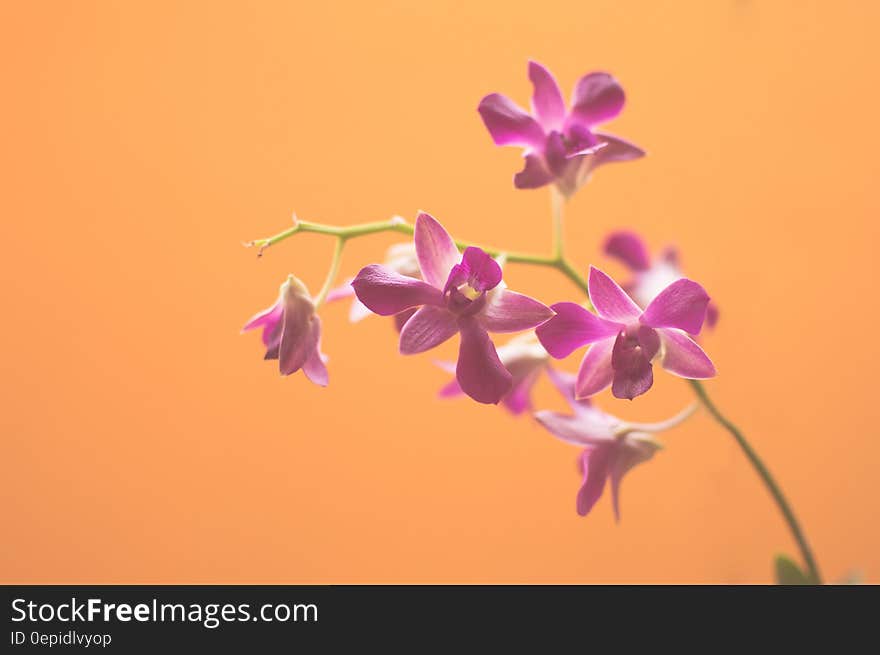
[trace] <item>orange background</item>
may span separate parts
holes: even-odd
[[[548,193],[513,190],[519,152],[493,147],[474,109],[482,95],[497,90],[527,104],[526,59],[534,57],[555,72],[567,94],[579,75],[594,69],[612,70],[628,91],[628,106],[608,128],[648,149],[648,159],[603,169],[568,208],[568,248],[584,271],[591,261],[622,274],[597,252],[600,238],[615,226],[634,227],[656,247],[679,244],[688,273],[703,283],[722,309],[721,324],[704,342],[721,372],[709,391],[761,451],[795,505],[828,580],[856,569],[875,582],[880,574],[877,477],[878,435],[877,242],[879,6],[864,2],[543,2],[226,3],[5,3],[0,11],[2,235],[2,413],[2,582],[769,582],[775,552],[797,554],[779,515],[732,440],[703,414],[663,438],[668,447],[623,484],[622,523],[615,527],[607,495],[586,520],[574,513],[576,450],[494,408],[433,397],[447,376],[430,362],[452,350],[403,359],[387,319],[347,324],[347,303],[323,309],[332,386],[323,390],[263,363],[257,336],[237,333],[249,315],[273,301],[279,283],[292,271],[317,292],[329,260],[330,240],[309,234],[278,245],[259,261],[239,243],[285,229],[294,210],[304,219],[346,225],[428,209],[461,238],[535,252],[549,249]],[[603,406],[630,419],[661,420],[691,400],[688,387],[673,377],[659,374],[654,392],[630,404],[602,395]],[[579,297],[555,272],[509,266],[509,285],[549,302]],[[393,235],[354,241],[344,255],[343,274],[381,258]],[[560,405],[545,382],[537,394],[542,408]]]

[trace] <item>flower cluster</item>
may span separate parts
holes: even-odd
[[[714,365],[695,339],[705,324],[714,325],[718,313],[702,286],[682,275],[676,251],[669,249],[652,261],[642,240],[632,232],[618,231],[607,237],[603,251],[625,265],[633,276],[622,287],[598,268],[590,266],[583,297],[550,305],[509,289],[503,280],[502,261],[476,245],[458,244],[434,217],[420,212],[412,226],[400,219],[346,229],[299,222],[288,234],[307,229],[336,236],[338,248],[324,289],[315,297],[292,275],[283,283],[277,303],[253,317],[243,330],[261,329],[266,359],[277,360],[283,376],[302,370],[309,380],[324,387],[328,381],[326,358],[320,351],[321,323],[316,310],[325,301],[352,299],[349,317],[355,323],[371,313],[394,318],[401,355],[424,353],[458,336],[458,360],[439,365],[456,376],[438,392],[444,399],[464,395],[482,404],[501,404],[513,415],[532,414],[537,422],[553,435],[582,449],[579,460],[583,477],[576,504],[578,513],[586,516],[609,484],[615,516],[619,517],[619,489],[622,478],[631,468],[651,458],[660,447],[652,435],[681,423],[695,408],[659,424],[633,424],[604,412],[593,399],[610,385],[612,397],[632,400],[652,388],[655,364],[676,376],[699,380],[716,375]],[[594,128],[620,114],[625,102],[624,90],[610,74],[595,71],[579,79],[568,108],[553,76],[540,64],[529,62],[529,77],[534,87],[531,115],[501,94],[487,95],[477,109],[495,144],[524,147],[525,165],[513,180],[520,190],[552,185],[566,198],[576,192],[600,165],[640,158],[645,153],[632,143]],[[382,230],[412,233],[412,242],[393,245],[382,264],[368,264],[340,287],[332,288],[342,248],[347,239]],[[570,413],[533,409],[532,388],[546,375],[568,402]],[[586,345],[588,349],[575,376],[553,368],[552,359],[564,359]],[[582,279],[563,258],[519,257],[520,263],[558,267],[578,282]],[[496,348],[494,334],[520,333]],[[286,235],[261,242],[265,248]]]

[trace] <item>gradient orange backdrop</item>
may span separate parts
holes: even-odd
[[[318,235],[304,235],[273,248],[259,261],[239,244],[286,228],[294,209],[302,219],[347,224],[429,210],[460,237],[526,251],[549,249],[548,195],[512,189],[519,153],[492,145],[474,109],[483,94],[499,90],[527,104],[526,60],[535,57],[555,72],[566,90],[589,69],[610,69],[626,87],[629,105],[609,129],[647,148],[646,160],[604,168],[568,208],[568,248],[582,268],[601,260],[598,242],[613,227],[639,229],[654,248],[677,243],[689,274],[703,283],[721,307],[722,321],[706,341],[721,374],[708,389],[763,454],[793,502],[828,580],[859,569],[870,582],[880,576],[878,399],[877,198],[879,8],[867,2],[543,2],[214,3],[6,2],[0,12],[2,235],[2,413],[2,582],[93,582],[769,582],[775,552],[797,553],[776,509],[730,437],[702,414],[663,438],[668,448],[624,481],[621,525],[615,526],[607,496],[586,520],[574,513],[576,451],[526,421],[474,403],[438,401],[433,395],[446,378],[428,356],[400,358],[388,320],[374,318],[350,326],[343,304],[323,310],[332,386],[322,390],[263,363],[257,336],[237,333],[246,318],[271,302],[290,271],[318,290],[333,244]],[[687,385],[659,375],[654,392],[630,404],[602,396],[605,408],[640,420],[663,419],[691,400]],[[571,284],[552,272],[509,266],[510,285],[550,302],[579,297]],[[343,274],[381,257],[392,235],[354,241],[344,255]],[[538,393],[541,406],[559,405],[545,384]]]

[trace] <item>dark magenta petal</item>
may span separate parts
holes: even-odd
[[[552,305],[555,315],[536,329],[536,335],[543,346],[554,358],[563,359],[579,347],[615,336],[623,328],[622,324],[603,319],[593,314],[578,304],[570,302],[563,302]]]
[[[533,328],[543,323],[555,315],[553,310],[538,301],[519,293],[500,288],[494,290],[487,298],[486,304],[477,317],[484,327],[490,332],[504,333],[521,331]]]
[[[457,264],[462,259],[452,238],[439,222],[427,213],[420,212],[416,219],[414,231],[414,241],[416,254],[424,280],[438,289],[442,289],[453,266]]]
[[[534,154],[530,154],[525,156],[525,165],[522,171],[521,171],[514,176],[514,184],[516,188],[523,189],[528,189],[539,188],[549,183],[553,179],[553,175],[546,166],[541,156]]]
[[[569,126],[565,134],[565,150],[568,157],[593,153],[605,146],[604,142],[599,139],[590,129],[580,124],[574,123]]]
[[[440,290],[420,280],[398,274],[380,265],[374,264],[363,268],[353,280],[352,285],[359,300],[376,314],[387,316],[393,315],[415,306],[429,304],[442,304],[442,294]]]
[[[480,248],[471,246],[465,249],[462,258],[462,264],[468,274],[468,284],[477,291],[488,291],[494,288],[502,281],[502,271],[500,265],[493,258]]]
[[[611,362],[614,371],[612,387],[612,394],[618,398],[632,399],[644,393],[650,389],[653,383],[653,373],[651,360],[659,347],[659,338],[654,331],[648,328],[643,334],[641,328],[637,338],[625,333],[619,334],[613,346]]]
[[[664,369],[678,376],[689,379],[706,379],[714,377],[716,373],[713,363],[700,346],[684,333],[673,329],[659,329],[659,333],[664,346],[664,352],[662,363]]]
[[[397,332],[400,333],[406,322],[414,315],[418,308],[410,308],[393,316],[394,325]]]
[[[636,337],[638,344],[642,351],[649,360],[652,360],[659,350],[661,346],[661,342],[659,334],[656,330],[647,326],[641,325],[636,331]]]
[[[588,127],[607,121],[617,116],[623,108],[625,101],[625,95],[623,89],[615,79],[607,73],[601,72],[595,72],[582,77],[578,82],[575,88],[572,101],[572,114],[583,124]]]
[[[529,78],[533,85],[532,107],[539,121],[546,130],[560,129],[564,123],[566,109],[564,100],[558,85],[551,73],[539,63],[530,60],[528,70]]]
[[[494,142],[498,145],[511,145],[532,148],[541,148],[544,140],[544,132],[538,122],[530,115],[505,96],[495,93],[483,98],[478,107],[478,111]]]
[[[624,323],[636,320],[640,317],[642,311],[638,306],[610,277],[598,269],[591,266],[588,283],[590,298],[599,315],[603,318]]]
[[[585,448],[581,456],[583,476],[582,484],[577,496],[576,507],[579,515],[586,516],[602,495],[606,480],[609,476],[611,461],[615,449],[613,444]]]
[[[444,307],[428,305],[416,311],[413,315],[404,325],[400,332],[399,349],[400,353],[406,355],[420,353],[433,348],[449,339],[459,331],[456,317]]]
[[[658,328],[677,328],[692,334],[699,334],[704,321],[709,300],[708,293],[698,284],[688,279],[683,278],[671,283],[653,299],[645,310],[641,318],[641,322],[651,327]]]
[[[585,399],[600,392],[612,384],[614,371],[612,367],[612,353],[614,340],[608,339],[593,344],[582,361],[578,372],[575,393],[577,399]]]
[[[591,157],[590,168],[594,169],[600,166],[608,163],[629,161],[643,157],[646,154],[644,150],[635,145],[621,138],[605,133],[594,133],[599,141],[606,144]]]
[[[457,379],[463,391],[477,402],[496,405],[511,388],[512,376],[503,365],[486,330],[473,319],[461,319],[460,323],[461,341],[456,372]]]
[[[577,164],[577,162],[572,162],[568,157],[568,150],[561,132],[554,131],[547,137],[544,154],[545,160],[548,167],[552,174],[556,177],[560,177],[564,176],[570,167]]]
[[[630,231],[618,231],[609,235],[605,242],[604,249],[605,254],[616,258],[632,270],[638,272],[649,270],[651,263],[646,245],[638,235]]]

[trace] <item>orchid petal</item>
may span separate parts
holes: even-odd
[[[610,338],[593,344],[582,361],[578,373],[575,392],[576,399],[583,399],[594,395],[611,385],[614,373],[612,366],[612,354],[614,343]]]
[[[570,302],[561,302],[550,306],[557,314],[535,329],[538,339],[550,355],[558,359],[563,359],[582,346],[613,337],[623,328],[622,324],[606,320],[595,315],[576,303]]]
[[[588,283],[590,298],[599,315],[603,318],[624,323],[633,321],[641,315],[642,311],[634,301],[606,274],[600,270],[591,266]]]
[[[399,349],[400,353],[404,355],[417,354],[436,347],[450,338],[459,331],[456,316],[443,307],[426,305],[415,312],[412,316],[404,325],[400,332]]]
[[[514,186],[519,189],[530,189],[539,188],[547,184],[553,180],[553,174],[547,168],[543,160],[539,155],[533,154],[529,154],[525,156],[525,165],[522,171],[518,172],[514,177]]]
[[[512,414],[517,415],[531,409],[532,404],[531,399],[531,392],[532,388],[537,381],[541,371],[540,367],[532,370],[525,375],[519,377],[512,372],[513,380],[512,386],[510,390],[504,397],[502,401],[505,406]]]
[[[354,290],[351,286],[352,279],[348,279],[341,285],[329,291],[326,298],[325,302],[329,303],[348,298],[354,295]]]
[[[543,146],[544,132],[539,123],[531,116],[509,99],[501,94],[493,93],[483,98],[478,106],[478,110],[489,133],[496,145],[502,146],[511,145],[538,149]]]
[[[706,318],[705,322],[707,327],[713,330],[718,321],[719,317],[719,310],[717,306],[713,303],[709,303],[707,307]]]
[[[427,213],[422,212],[417,216],[414,231],[414,239],[417,257],[424,280],[438,289],[443,289],[452,268],[461,261],[461,256],[452,238],[439,222]]]
[[[687,379],[706,379],[714,377],[716,373],[713,363],[699,345],[683,332],[672,329],[658,329],[665,351],[662,360],[663,368],[674,374]]]
[[[477,402],[495,404],[509,391],[512,383],[512,377],[500,360],[494,346],[485,329],[474,320],[463,319],[459,321],[461,341],[456,372],[458,381],[463,391]]]
[[[316,315],[313,319],[312,329],[315,333],[315,346],[308,356],[302,367],[303,372],[310,381],[320,386],[327,386],[329,382],[329,376],[324,359],[320,352],[320,346],[321,324],[320,318]]]
[[[277,341],[280,334],[283,305],[279,300],[275,305],[260,312],[253,316],[242,328],[242,332],[246,332],[258,328],[263,328],[261,338],[264,345],[269,349]]]
[[[551,173],[557,178],[563,177],[570,168],[578,166],[580,162],[569,160],[569,151],[566,145],[563,135],[558,131],[554,131],[549,134],[546,140],[544,152],[544,159]]]
[[[398,333],[402,330],[407,321],[414,315],[418,308],[410,308],[393,316],[395,327]]]
[[[456,379],[454,379],[442,387],[438,393],[438,396],[442,398],[451,398],[460,396],[465,394],[464,393]]]
[[[570,415],[552,411],[542,410],[534,414],[535,419],[554,436],[565,442],[581,446],[600,445],[613,441],[614,436],[608,422],[592,416],[579,414]],[[598,410],[594,410],[596,414],[601,414],[603,418],[608,416]]]
[[[363,268],[354,279],[352,285],[359,300],[376,314],[387,316],[399,313],[411,307],[422,305],[442,305],[442,294],[439,289],[420,280],[398,274],[381,265],[373,264]]]
[[[571,123],[567,128],[563,142],[566,157],[571,158],[583,155],[593,154],[606,146],[605,142],[601,140],[588,128],[582,125],[575,123]]]
[[[645,310],[641,318],[643,324],[656,328],[677,328],[692,334],[700,333],[710,298],[702,286],[688,279],[683,278],[671,283],[652,300]]]
[[[558,129],[562,127],[566,112],[565,103],[558,85],[551,73],[539,63],[530,60],[528,70],[529,78],[533,85],[534,89],[532,100],[533,111],[544,128],[548,130]]]
[[[619,498],[620,494],[620,486],[623,476],[635,466],[652,458],[658,447],[648,442],[627,439],[619,450],[615,459],[610,468],[610,484],[613,509],[616,522],[620,520]]]
[[[605,254],[616,258],[633,271],[640,272],[648,270],[651,265],[647,248],[644,242],[636,233],[629,231],[618,231],[609,235],[604,246]]]
[[[283,325],[278,353],[279,369],[282,375],[289,375],[299,370],[305,363],[317,346],[319,331],[314,330],[312,320],[318,318],[303,311],[288,307],[284,311]]]
[[[245,332],[272,324],[280,320],[283,308],[280,301],[272,306],[259,312],[249,319],[240,331]]]
[[[598,151],[592,157],[589,168],[594,169],[602,165],[609,163],[629,161],[643,157],[646,154],[644,150],[634,144],[619,137],[605,133],[596,132],[595,136],[606,145]]]
[[[591,442],[587,441],[579,423],[577,416],[546,410],[535,412],[534,418],[549,432],[555,437],[565,442],[579,446],[583,446]]]
[[[486,305],[476,317],[489,332],[505,333],[516,332],[531,329],[543,323],[554,316],[554,311],[542,303],[528,296],[505,289],[500,288],[487,295]]]
[[[616,117],[621,111],[625,103],[625,95],[623,89],[614,77],[607,73],[601,72],[594,72],[584,76],[576,84],[572,100],[572,114],[586,126],[591,127]]]
[[[579,515],[586,516],[602,495],[607,477],[608,479],[611,460],[614,450],[612,445],[585,449],[581,456],[583,475],[583,481],[578,493],[576,507]]]
[[[461,258],[462,265],[467,272],[469,285],[477,291],[488,291],[495,288],[502,281],[502,271],[498,262],[479,247],[470,246],[466,248]]]
[[[372,314],[371,310],[358,299],[355,297],[353,300],[349,309],[348,318],[350,322],[355,323],[362,321],[363,319]]]

